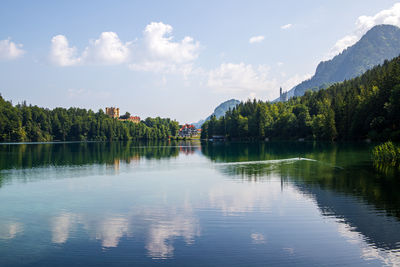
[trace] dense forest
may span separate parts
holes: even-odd
[[[400,56],[380,65],[353,79],[332,85],[328,88],[317,92],[307,91],[304,96],[291,98],[288,102],[273,103],[253,100],[243,102],[219,119],[214,116],[202,126],[202,138],[211,138],[215,135],[222,135],[232,139],[263,139],[268,138],[278,140],[308,139],[325,140],[387,140],[400,141]]]
[[[176,135],[179,128],[178,122],[168,119],[158,118],[147,118],[143,121],[137,124],[126,121],[121,121],[109,117],[101,110],[95,113],[91,110],[76,108],[56,108],[52,110],[26,104],[25,102],[14,106],[11,102],[5,100],[0,96],[0,142],[15,141],[15,142],[26,141],[84,141],[88,140],[97,141],[111,140],[152,139],[163,139]]]

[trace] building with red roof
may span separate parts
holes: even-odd
[[[189,137],[196,136],[200,133],[199,132],[194,125],[188,124],[184,124],[179,130],[179,136],[182,137]]]

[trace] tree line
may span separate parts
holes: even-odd
[[[14,105],[9,101],[4,100],[0,94],[0,142],[42,141],[84,141],[129,140],[148,140],[165,139],[171,136],[176,136],[179,129],[179,122],[166,118],[147,118],[139,123],[126,122],[111,118],[101,110],[97,112],[79,108],[71,108],[67,109],[63,108],[47,109],[36,106],[28,105],[24,102],[21,104]]]
[[[400,56],[390,61],[386,61],[381,65],[377,66],[360,76],[350,80],[334,84],[327,88],[315,92],[310,90],[300,97],[294,97],[286,102],[273,103],[254,100],[249,100],[241,103],[218,119],[214,116],[202,126],[202,139],[209,139],[216,135],[221,135],[231,139],[263,139],[268,138],[276,140],[295,140],[300,139],[331,140],[362,140],[367,139],[400,141]]]

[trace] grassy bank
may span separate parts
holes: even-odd
[[[373,156],[373,159],[375,163],[385,164],[392,165],[399,165],[400,163],[400,147],[396,145],[389,141],[375,147],[374,148],[372,152]]]

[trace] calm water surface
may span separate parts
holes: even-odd
[[[363,266],[400,265],[400,176],[397,170],[375,168],[370,159],[371,144],[271,143],[212,143],[180,142],[132,143],[0,144],[0,266],[132,266],[136,265],[257,266],[275,265],[319,266],[342,265]]]

